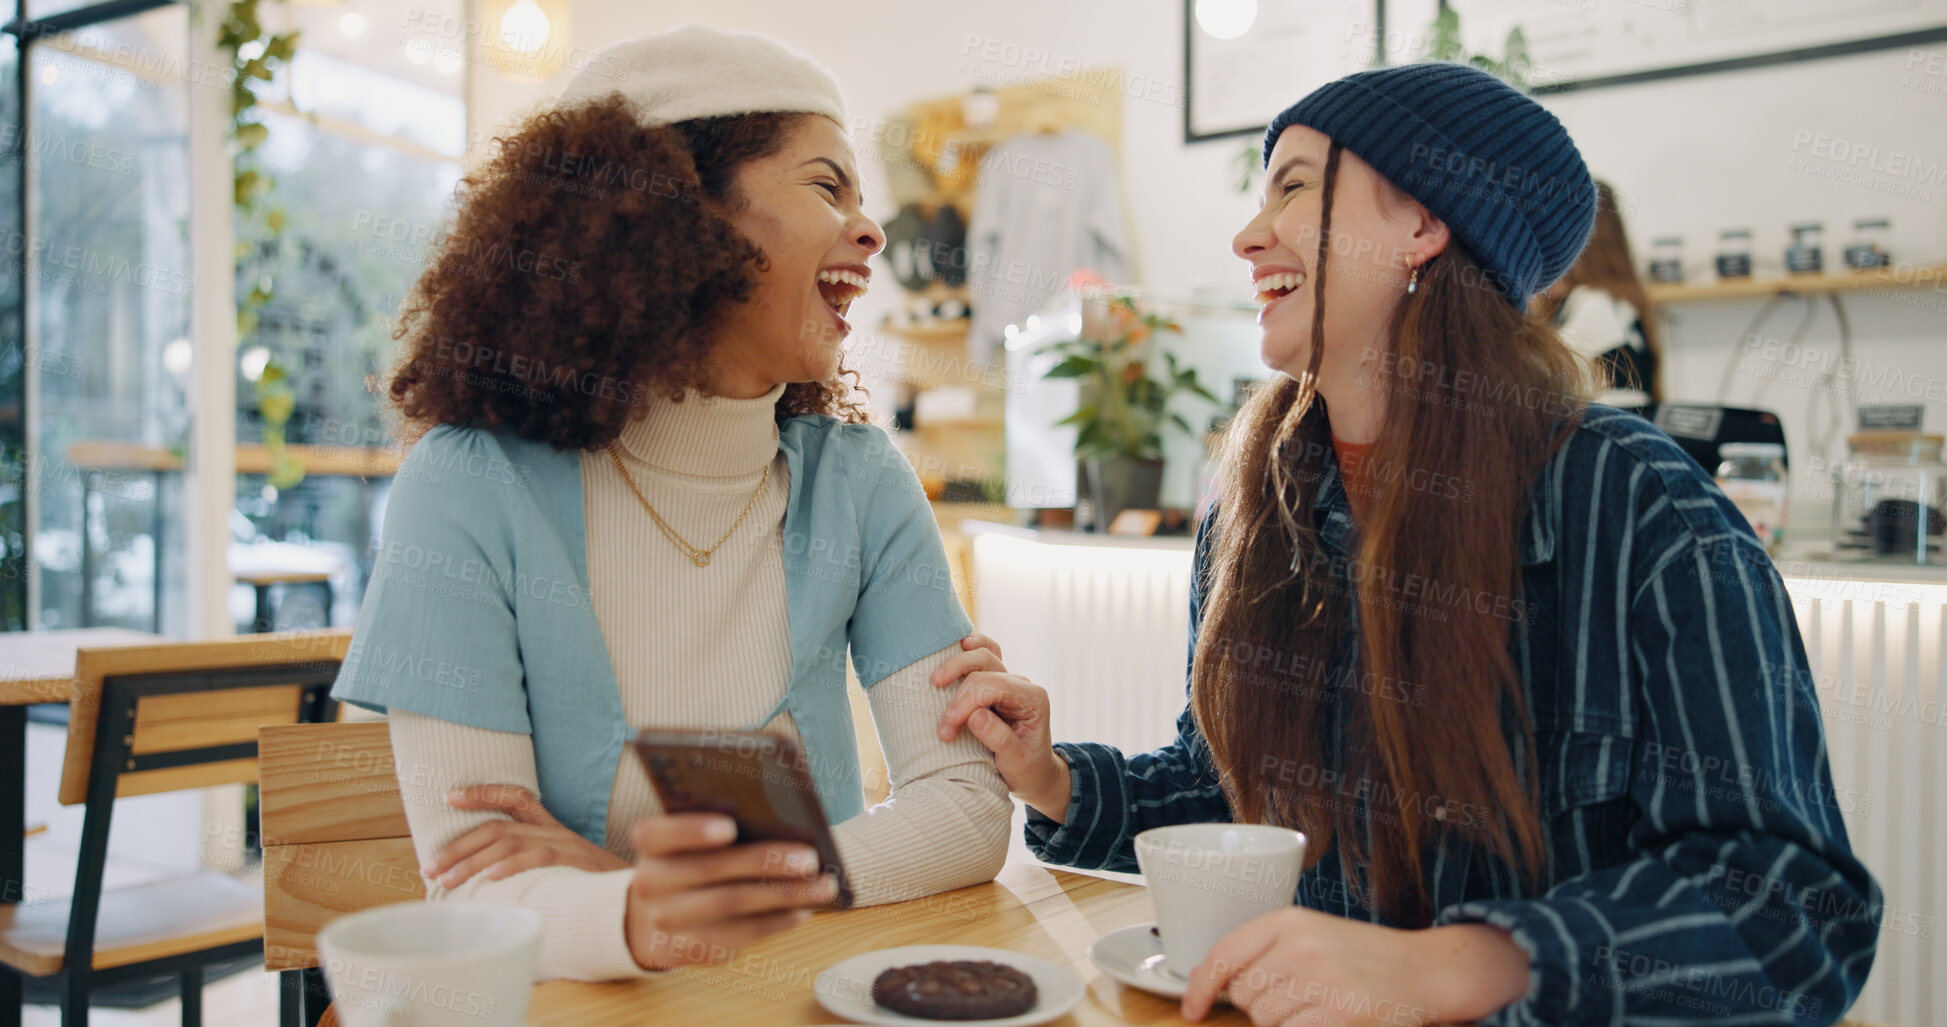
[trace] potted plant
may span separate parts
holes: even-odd
[[[1063,357],[1043,377],[1077,379],[1081,385],[1080,406],[1057,424],[1077,426],[1076,455],[1086,466],[1097,531],[1106,531],[1110,522],[1124,509],[1157,509],[1164,467],[1162,433],[1165,422],[1192,433],[1190,422],[1167,408],[1178,393],[1186,391],[1214,403],[1218,400],[1198,380],[1194,368],[1180,367],[1173,354],[1155,345],[1159,333],[1182,333],[1178,323],[1143,310],[1132,295],[1085,299],[1079,337],[1056,342],[1047,347]],[[1160,377],[1150,373],[1159,352],[1164,371]]]

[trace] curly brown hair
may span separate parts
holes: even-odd
[[[686,388],[701,386],[721,316],[730,305],[747,301],[768,262],[760,246],[735,230],[728,217],[743,204],[733,184],[738,166],[777,153],[802,114],[758,113],[646,126],[629,101],[613,93],[603,100],[540,111],[494,142],[498,152],[459,183],[457,213],[403,304],[393,338],[405,341],[405,352],[384,383],[408,444],[436,424],[503,428],[562,450],[600,448],[617,437],[638,406],[661,398],[679,402]],[[823,413],[854,424],[867,420],[856,373],[840,365],[826,381],[789,383],[777,405],[777,418]]]

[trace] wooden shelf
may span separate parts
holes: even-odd
[[[968,333],[968,319],[958,319],[943,326],[903,326],[882,322],[880,330],[910,341],[934,344],[963,343]]]
[[[1821,294],[1880,288],[1932,288],[1947,284],[1947,265],[1908,268],[1912,274],[1901,274],[1890,268],[1827,274],[1730,280],[1699,284],[1648,284],[1647,293],[1652,302],[1659,304],[1701,302],[1764,297],[1782,293]]]
[[[71,465],[86,470],[142,471],[171,472],[183,470],[185,462],[181,455],[169,449],[113,440],[78,440],[69,444],[66,458]],[[378,448],[289,444],[284,451],[303,465],[308,475],[368,477],[386,477],[395,474],[403,458],[397,451]],[[268,474],[275,466],[267,447],[260,443],[240,443],[235,446],[236,474]]]
[[[947,419],[928,422],[916,422],[913,431],[967,429],[992,430],[1004,428],[1004,419],[1000,417],[977,417]]]

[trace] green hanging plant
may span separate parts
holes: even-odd
[[[259,14],[260,0],[231,0],[218,31],[217,46],[229,56],[234,73],[231,83],[231,150],[235,170],[233,197],[239,226],[257,222],[265,245],[274,244],[286,226],[285,212],[267,202],[275,183],[257,152],[270,136],[256,90],[260,84],[270,83],[295,54],[299,31],[266,35]],[[268,483],[279,490],[294,486],[306,476],[302,463],[285,451],[285,427],[295,407],[295,394],[286,371],[272,359],[254,385],[258,412],[263,421],[263,441],[274,465]],[[260,323],[260,313],[274,297],[274,281],[264,274],[238,300],[237,336],[239,347],[255,336]],[[240,238],[236,246],[241,260],[251,247]],[[245,57],[242,52],[254,42],[262,46],[254,56]]]
[[[285,428],[294,411],[296,396],[288,375],[281,366],[270,362],[254,384],[258,407],[264,423],[262,431],[263,440],[273,462],[267,483],[280,490],[294,486],[305,477],[305,470],[301,462],[285,450]]]

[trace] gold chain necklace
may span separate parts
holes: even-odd
[[[730,537],[748,514],[763,491],[768,480],[769,462],[765,464],[759,485],[736,520],[724,534],[707,549],[701,549],[686,542],[653,508],[638,488],[622,461],[615,443],[610,442],[607,451],[631,492],[652,518],[663,534],[699,568],[707,566],[714,551]]]

